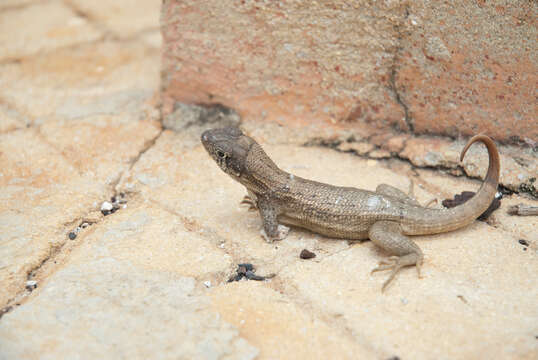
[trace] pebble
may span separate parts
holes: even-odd
[[[32,290],[36,288],[37,286],[37,281],[33,280],[28,280],[26,283],[26,289],[31,291]]]
[[[108,202],[109,201],[104,201],[101,206],[101,211],[110,211],[114,208],[113,207],[112,203]]]
[[[303,259],[308,259],[315,258],[316,256],[316,254],[306,249],[303,249],[300,254],[300,258]]]

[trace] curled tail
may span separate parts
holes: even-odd
[[[462,161],[467,151],[474,142],[481,142],[487,147],[489,158],[489,164],[486,176],[480,188],[474,196],[466,202],[460,205],[450,209],[431,209],[417,208],[412,210],[408,219],[401,224],[404,233],[413,235],[441,233],[457,229],[467,225],[472,222],[484,212],[489,207],[495,196],[499,180],[500,166],[499,154],[495,144],[492,139],[485,135],[476,135],[471,138],[462,151],[460,157],[460,161]]]

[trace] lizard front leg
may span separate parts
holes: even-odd
[[[268,199],[264,197],[258,197],[258,201],[257,203],[260,214],[263,224],[263,228],[260,233],[267,243],[271,243],[276,240],[283,240],[287,235],[289,231],[289,227],[279,224],[277,219],[279,212],[279,207]]]
[[[420,269],[423,262],[423,254],[420,248],[409,238],[402,233],[400,225],[392,221],[378,221],[371,226],[369,230],[369,237],[372,242],[393,255],[386,260],[382,260],[379,264],[380,265],[371,271],[373,272],[393,269],[390,275],[383,285],[382,292],[389,285],[396,275],[403,267],[408,266],[415,265],[417,270],[418,275],[420,278]]]

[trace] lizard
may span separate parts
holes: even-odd
[[[276,165],[255,140],[244,134],[238,127],[205,130],[200,137],[205,149],[222,170],[245,187],[248,194],[243,201],[259,211],[263,226],[261,233],[267,242],[284,239],[290,230],[287,225],[305,228],[315,233],[334,238],[361,240],[370,239],[374,244],[387,252],[391,256],[382,260],[371,272],[392,270],[382,287],[383,292],[402,268],[415,265],[419,279],[424,257],[422,250],[409,236],[443,233],[461,228],[471,223],[487,209],[494,198],[498,186],[500,167],[499,153],[492,139],[482,134],[473,136],[461,151],[460,158],[461,162],[469,148],[474,142],[482,142],[487,148],[489,159],[487,174],[478,192],[466,202],[455,207],[442,209],[422,207],[413,196],[387,184],[379,184],[375,191],[371,191],[348,187],[335,186],[302,178],[282,170]]]

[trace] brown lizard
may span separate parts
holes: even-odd
[[[423,207],[413,197],[390,185],[382,184],[377,187],[375,192],[349,187],[340,187],[304,179],[279,169],[257,142],[236,128],[210,129],[202,133],[201,140],[206,150],[224,172],[246,187],[248,194],[244,200],[259,210],[263,225],[262,236],[269,242],[284,239],[290,229],[282,224],[301,227],[329,237],[351,239],[368,239],[392,255],[381,263],[371,272],[392,269],[391,274],[382,287],[383,291],[402,267],[415,265],[419,276],[423,258],[422,250],[407,236],[442,233],[461,228],[472,222],[486,210],[494,198],[497,189],[500,165],[498,151],[493,141],[485,135],[477,135],[470,139],[460,154],[460,162],[472,143],[479,141],[486,145],[489,156],[489,165],[486,177],[478,192],[465,203],[450,209],[439,209]]]

